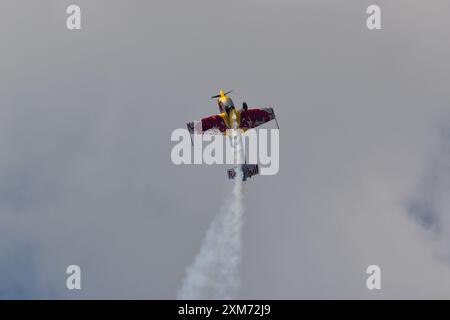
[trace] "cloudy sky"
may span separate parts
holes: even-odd
[[[312,298],[450,298],[450,100],[447,86],[450,80],[450,3],[446,0],[435,0],[432,5],[420,0],[376,1],[382,8],[382,30],[370,31],[366,29],[366,8],[374,1],[290,0],[173,1],[65,0],[42,1],[8,0],[1,2],[0,119],[0,298],[174,298],[185,272],[198,250],[205,232],[230,189],[223,166],[174,166],[170,159],[172,131],[189,121],[217,112],[215,102],[208,98],[220,88],[236,90],[232,97],[238,105],[245,99],[250,107],[273,105],[280,125],[280,174],[256,177],[245,185],[245,218],[241,272],[242,284],[239,298],[289,299]],[[82,8],[82,31],[70,31],[65,27],[67,5],[75,3]],[[67,265],[78,264],[82,271],[82,291],[68,291],[65,286]],[[366,268],[375,263],[382,269],[382,290],[366,290]]]

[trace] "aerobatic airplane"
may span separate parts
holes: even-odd
[[[249,109],[245,101],[243,102],[243,106],[241,110],[236,109],[232,100],[228,95],[233,91],[225,92],[221,89],[219,94],[210,98],[214,99],[217,98],[217,103],[220,111],[219,115],[215,115],[204,118],[199,121],[186,123],[190,134],[221,134],[226,135],[229,129],[240,129],[245,132],[250,129],[255,128],[269,121],[275,120],[278,128],[278,125],[273,108],[257,108]],[[243,181],[259,173],[259,168],[257,164],[242,164],[241,166]],[[237,174],[237,167],[227,170],[229,179],[234,179]]]

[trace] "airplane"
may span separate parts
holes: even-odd
[[[217,102],[220,112],[219,114],[207,117],[195,122],[188,122],[187,127],[190,134],[218,134],[227,135],[230,131],[227,129],[240,129],[245,132],[250,129],[255,128],[274,119],[279,130],[279,126],[273,108],[255,108],[249,109],[245,101],[241,109],[236,109],[231,98],[227,95],[233,91],[224,92],[221,88],[219,94],[211,97],[213,99],[217,98]],[[245,164],[240,165],[242,173],[242,180],[244,181],[259,173],[259,168],[257,164]],[[227,171],[229,179],[234,179],[237,175],[238,166]]]

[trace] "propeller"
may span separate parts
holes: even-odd
[[[217,95],[211,97],[212,99],[217,98],[228,95],[229,93],[233,92],[233,90],[229,91],[225,93],[224,94],[222,90],[219,91],[221,92]]]

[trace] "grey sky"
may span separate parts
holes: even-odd
[[[235,104],[246,100],[250,106],[273,105],[281,126],[280,171],[276,176],[257,177],[245,185],[244,253],[241,270],[242,282],[240,298],[450,298],[450,237],[448,165],[450,159],[445,134],[450,122],[448,86],[450,76],[449,1],[435,0],[432,5],[420,0],[376,1],[381,7],[383,30],[371,32],[365,28],[366,7],[374,1],[266,1],[155,1],[77,0],[82,9],[82,30],[76,32],[65,29],[66,7],[75,1],[8,1],[2,1],[0,75],[0,298],[174,298],[186,267],[192,262],[206,230],[231,185],[226,181],[225,167],[175,166],[170,162],[170,133],[187,122],[219,111],[210,97],[220,88],[233,89]],[[65,268],[71,263],[82,266],[82,291],[73,293],[65,289]],[[381,265],[383,290],[375,292],[365,289],[365,268],[370,264]],[[415,201],[436,209],[433,222],[439,225],[439,232],[422,227],[419,212],[410,209]]]

